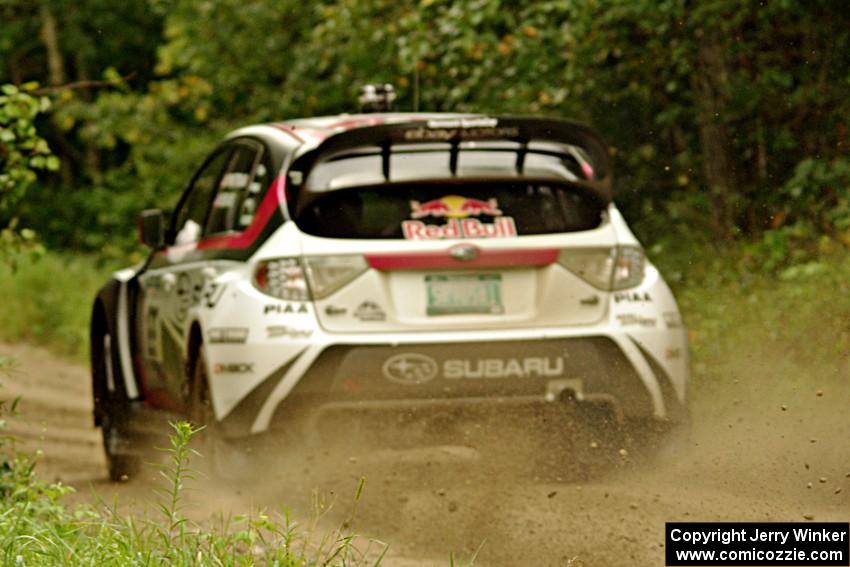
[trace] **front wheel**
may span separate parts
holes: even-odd
[[[141,457],[128,453],[127,412],[121,410],[126,409],[126,402],[121,381],[114,378],[121,375],[116,371],[111,335],[104,331],[93,343],[93,370],[95,374],[95,383],[100,385],[102,399],[99,404],[101,408],[100,423],[104,450],[109,479],[115,482],[128,480],[136,475],[141,469]]]
[[[125,441],[125,435],[121,428],[115,427],[110,423],[112,418],[105,418],[101,427],[103,444],[109,479],[114,482],[125,482],[137,475],[141,468],[141,460],[139,456],[120,453],[121,446]]]

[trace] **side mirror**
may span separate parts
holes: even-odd
[[[156,209],[143,210],[139,216],[138,221],[139,239],[142,244],[156,250],[160,248],[164,245],[164,234],[165,216],[162,210]]]

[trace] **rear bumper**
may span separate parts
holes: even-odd
[[[310,345],[272,373],[238,403],[220,422],[226,436],[235,437],[287,427],[294,418],[319,419],[328,413],[360,411],[367,412],[474,406],[550,403],[568,397],[577,401],[607,404],[618,419],[645,417],[676,420],[684,411],[684,376],[673,376],[651,351],[639,337],[621,333],[607,335],[548,337],[461,342],[422,342]],[[656,331],[674,338],[670,331]]]

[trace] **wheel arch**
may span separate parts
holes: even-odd
[[[104,346],[102,338],[104,334],[110,332],[107,317],[107,308],[99,294],[93,303],[90,320],[89,357],[93,402],[93,413],[94,425],[98,428],[102,423],[102,418],[108,393],[107,377],[101,364],[104,357]]]
[[[135,317],[130,305],[135,297],[134,279],[135,270],[129,269],[116,273],[97,293],[91,308],[90,325],[90,364],[93,390],[95,423],[99,425],[106,410],[107,401],[125,403],[140,396],[132,359],[133,329],[131,322]],[[103,336],[107,332],[111,338],[111,368],[114,387],[111,397],[107,384],[107,376],[100,364],[103,360]]]
[[[185,353],[187,364],[193,364],[193,361],[203,344],[203,333],[201,324],[199,320],[195,319],[191,323],[189,327],[189,331],[186,336]]]
[[[186,336],[186,340],[184,353],[185,366],[184,370],[185,374],[185,378],[189,387],[186,389],[187,397],[187,403],[193,394],[192,388],[195,366],[199,351],[203,346],[204,340],[202,327],[199,319],[194,319],[189,326],[189,330]]]

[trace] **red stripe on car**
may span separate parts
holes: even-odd
[[[271,126],[280,130],[290,135],[299,142],[304,143],[305,140],[295,132],[295,128],[289,125],[282,123],[276,123],[271,125]]]
[[[358,117],[342,120],[328,125],[327,128],[334,129],[343,129],[347,130],[360,127],[383,125],[386,121],[386,118],[370,117]]]
[[[516,249],[480,250],[477,258],[466,260],[459,259],[452,257],[448,249],[443,251],[416,253],[390,253],[370,254],[366,256],[368,264],[374,269],[383,271],[396,270],[439,269],[494,268],[506,268],[524,266],[546,266],[556,262],[560,251],[556,249]]]

